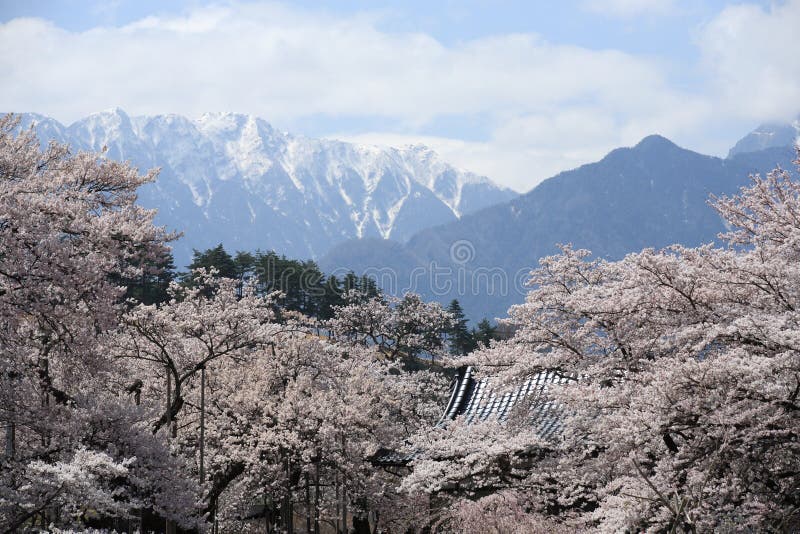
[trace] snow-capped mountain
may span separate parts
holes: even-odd
[[[463,215],[517,196],[513,191],[496,186],[487,178],[452,167],[426,146],[388,148],[296,136],[276,130],[263,120],[247,115],[228,113],[209,113],[194,121],[176,114],[129,118],[120,108],[93,114],[66,127],[53,119],[34,114],[23,114],[23,126],[33,123],[42,142],[53,138],[70,144],[74,149],[99,150],[106,146],[108,158],[131,161],[143,171],[155,167],[162,168],[158,180],[141,191],[140,202],[145,206],[159,209],[157,223],[185,232],[185,237],[175,244],[176,265],[184,266],[191,257],[191,248],[204,249],[222,242],[228,250],[273,250],[298,258],[318,258],[334,245],[351,238],[378,237],[404,241],[419,230],[458,219]]]
[[[738,154],[754,152],[774,147],[780,147],[793,146],[800,142],[800,116],[791,122],[785,123],[780,122],[763,124],[737,142],[729,151],[728,158]]]

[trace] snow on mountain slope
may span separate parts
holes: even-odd
[[[773,147],[778,147],[793,146],[800,142],[800,116],[789,123],[771,123],[763,124],[736,143],[734,147],[730,149],[728,156],[730,158],[738,154],[754,152]]]
[[[249,115],[229,113],[207,113],[195,121],[175,114],[132,118],[117,108],[88,116],[67,127],[50,118],[34,114],[23,114],[23,126],[33,123],[43,143],[53,138],[82,150],[99,150],[106,145],[108,158],[133,161],[142,171],[156,166],[162,169],[157,182],[141,190],[140,203],[159,210],[157,222],[185,232],[185,237],[175,245],[176,264],[182,267],[191,259],[191,249],[204,249],[221,242],[230,250],[272,249],[294,257],[319,257],[338,242],[353,238],[380,237],[403,241],[421,229],[453,221],[464,215],[517,196],[513,191],[496,186],[487,178],[452,167],[426,146],[390,148],[354,144],[325,139],[312,139],[277,131],[265,121]]]

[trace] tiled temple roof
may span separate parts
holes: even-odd
[[[436,427],[441,427],[460,416],[468,424],[494,420],[504,423],[516,405],[524,400],[530,403],[529,410],[531,422],[539,436],[545,439],[550,439],[559,433],[563,425],[563,407],[547,397],[545,393],[549,386],[564,384],[574,379],[551,370],[542,371],[520,383],[517,387],[505,388],[498,393],[492,386],[490,377],[475,378],[474,367],[462,367],[454,380],[449,401]],[[373,458],[374,462],[381,465],[404,465],[414,459],[417,453],[402,453],[382,448]]]

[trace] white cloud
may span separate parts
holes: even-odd
[[[719,114],[739,116],[761,121],[767,119],[787,120],[800,111],[800,48],[797,36],[800,29],[800,1],[793,0],[781,5],[774,5],[766,9],[758,5],[746,4],[727,7],[699,32],[698,41],[704,56],[704,65],[718,98],[715,111]]]
[[[241,3],[195,9],[182,16],[148,17],[123,27],[100,27],[84,32],[69,32],[41,19],[16,19],[0,25],[0,67],[5,76],[0,88],[0,101],[7,110],[40,112],[68,122],[98,110],[118,106],[135,115],[173,112],[195,117],[207,111],[237,111],[251,113],[281,124],[312,117],[385,119],[410,141],[421,140],[417,133],[443,115],[488,117],[487,140],[481,144],[434,137],[429,143],[458,164],[523,191],[556,172],[596,159],[615,146],[633,144],[649,133],[659,133],[678,140],[699,139],[718,101],[737,102],[736,113],[754,117],[767,111],[775,114],[797,102],[798,66],[790,41],[796,25],[797,3],[768,12],[748,6],[727,9],[699,32],[698,41],[708,59],[710,77],[725,80],[703,96],[675,89],[666,77],[667,67],[655,59],[612,50],[599,50],[549,43],[536,34],[506,34],[446,45],[423,33],[389,33],[381,31],[375,13],[346,17],[278,5]],[[672,2],[612,1],[619,13],[668,8]],[[746,17],[755,17],[764,30],[746,25]],[[751,81],[756,78],[773,80],[768,89]],[[387,137],[385,132],[366,137]]]
[[[16,109],[38,109],[69,120],[99,108],[118,104],[135,113],[172,111],[197,115],[210,109],[226,109],[234,105],[273,118],[315,114],[389,116],[417,125],[439,114],[540,112],[565,101],[593,100],[615,105],[646,105],[652,95],[667,90],[657,65],[624,53],[552,45],[531,34],[491,37],[446,47],[425,34],[389,34],[379,32],[369,18],[341,19],[269,5],[240,5],[235,8],[197,10],[182,18],[148,18],[122,28],[99,28],[83,33],[70,33],[41,20],[19,19],[0,26],[0,62],[9,74],[0,88],[0,100]]]
[[[658,15],[665,15],[671,13],[676,9],[675,0],[584,0],[581,5],[586,10],[607,16],[625,18],[629,18],[647,14]]]
[[[339,139],[355,142],[399,147],[409,144],[422,143],[434,149],[446,160],[462,168],[488,176],[520,192],[526,192],[543,180],[565,170],[598,160],[615,147],[633,145],[650,133],[660,133],[672,138],[703,120],[707,112],[701,103],[694,105],[686,103],[685,110],[666,117],[656,114],[620,120],[600,107],[567,107],[551,112],[514,117],[497,126],[488,141],[472,142],[443,137],[391,134],[376,132],[353,135],[335,135]]]

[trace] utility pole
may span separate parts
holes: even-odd
[[[341,504],[340,493],[340,488],[339,484],[338,473],[336,473],[334,478],[335,482],[335,489],[336,511],[336,533],[339,534],[342,532],[340,528],[340,514],[341,510],[340,508]]]
[[[310,487],[310,478],[308,473],[306,470],[305,477],[305,494],[306,516],[306,532],[309,534],[312,532],[311,525],[311,510]]]
[[[285,490],[286,492],[283,503],[284,527],[287,532],[294,532],[293,519],[292,492],[292,467],[290,458],[287,457],[286,462],[286,486]]]
[[[320,456],[318,453],[317,458],[318,458],[315,464],[315,485],[314,508],[314,534],[320,534],[319,515],[320,491]]]
[[[168,439],[169,441],[169,436],[176,437],[177,429],[173,424],[171,410],[172,384],[169,366],[166,367],[167,377],[167,393],[166,398]],[[165,525],[165,530],[166,534],[175,534],[175,523],[167,518]]]
[[[342,530],[343,534],[348,532],[347,519],[348,510],[347,505],[346,478],[343,472],[342,477],[341,489],[342,507],[341,511],[342,515]]]

